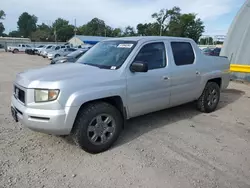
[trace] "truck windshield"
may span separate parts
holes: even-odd
[[[93,66],[96,66],[100,68],[113,69],[118,69],[125,61],[136,45],[136,41],[130,41],[117,40],[113,41],[106,41],[100,42],[93,47],[88,51],[80,58],[78,60],[76,63],[80,63]]]

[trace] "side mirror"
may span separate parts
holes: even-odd
[[[147,72],[148,70],[148,64],[145,62],[140,61],[136,61],[132,63],[130,67],[131,72]]]

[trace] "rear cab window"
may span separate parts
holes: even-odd
[[[174,59],[174,61],[177,66],[181,66],[194,64],[195,60],[195,56],[193,48],[191,44],[192,43],[186,42],[171,42],[171,47]]]

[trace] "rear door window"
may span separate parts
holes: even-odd
[[[194,63],[195,57],[194,52],[192,46],[189,42],[171,42],[171,46],[174,58],[175,63],[177,66],[190,65]]]

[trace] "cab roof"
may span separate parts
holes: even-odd
[[[138,41],[142,42],[145,42],[155,40],[176,40],[189,41],[189,42],[193,41],[192,39],[188,38],[176,37],[160,36],[138,36],[134,37],[125,37],[111,38],[104,41],[122,40],[131,41],[140,42]]]

